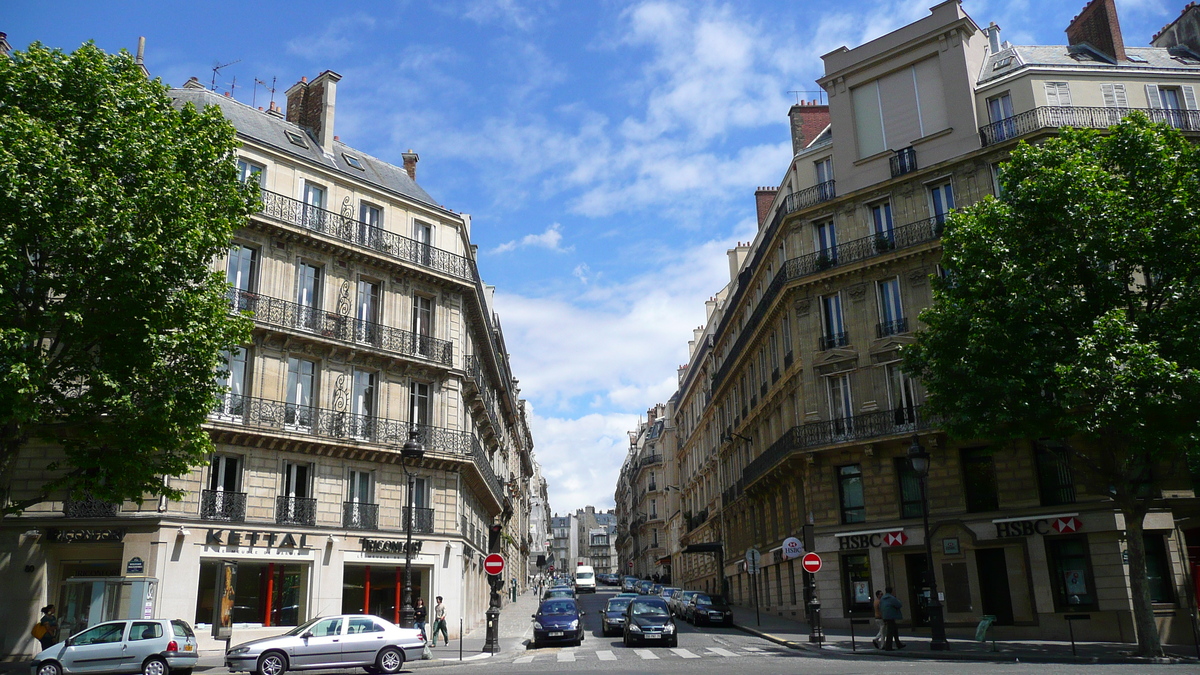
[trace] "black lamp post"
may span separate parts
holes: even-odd
[[[914,472],[918,477],[922,506],[925,544],[927,557],[927,574],[930,596],[926,609],[931,632],[930,650],[943,651],[949,650],[949,644],[946,637],[943,610],[938,594],[932,549],[932,543],[929,522],[929,505],[926,489],[926,480],[929,470],[930,456],[919,442],[918,436],[914,434],[907,455]]]
[[[406,540],[405,553],[405,572],[403,596],[403,604],[400,615],[400,626],[406,628],[414,628],[415,613],[412,596],[412,574],[411,565],[412,543],[412,527],[414,512],[414,475],[409,471],[406,460],[411,459],[419,460],[424,455],[424,447],[417,441],[418,431],[412,428],[409,433],[409,438],[402,448],[401,454],[402,458],[401,465],[408,480],[407,512],[405,519]]]

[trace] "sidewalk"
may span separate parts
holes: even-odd
[[[758,620],[754,607],[733,606],[735,627],[743,631],[795,649],[802,649],[838,657],[859,656],[911,659],[961,660],[998,662],[1067,663],[1197,663],[1195,645],[1166,645],[1167,659],[1153,659],[1131,656],[1136,645],[1128,643],[1094,642],[1075,642],[1077,656],[1072,655],[1071,643],[1067,641],[1033,640],[997,641],[993,652],[993,642],[980,643],[974,640],[973,630],[968,636],[959,629],[950,629],[948,639],[951,648],[947,651],[930,651],[928,629],[900,634],[908,647],[892,652],[874,649],[871,641],[877,632],[874,623],[854,626],[857,651],[853,647],[849,629],[825,629],[825,643],[819,647],[809,641],[810,632],[808,623],[759,611]]]

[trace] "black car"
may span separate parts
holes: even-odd
[[[733,617],[732,610],[723,596],[700,593],[695,595],[693,602],[694,606],[691,612],[691,619],[693,624],[698,626],[702,623],[711,625],[716,624],[733,626]]]
[[[639,596],[631,600],[625,611],[625,624],[623,628],[623,642],[626,647],[641,643],[664,644],[671,647],[679,646],[675,623],[664,600],[656,596]]]
[[[577,646],[581,644],[584,638],[584,628],[582,624],[583,612],[573,598],[555,598],[542,601],[537,613],[533,615],[534,626],[533,647],[554,643],[572,643]]]
[[[625,611],[632,598],[630,597],[615,597],[609,600],[603,612],[602,619],[602,634],[605,638],[611,635],[621,634],[625,621]]]

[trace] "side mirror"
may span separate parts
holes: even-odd
[[[68,647],[72,646],[76,643],[75,642],[73,637],[68,637],[65,641],[65,646]]]
[[[586,612],[584,611],[582,611],[579,613],[581,617],[582,616],[586,615]]]
[[[307,631],[300,636],[301,638],[306,639],[313,637],[313,633],[311,631]]]
[[[534,614],[530,616],[532,619],[536,619],[538,615]]]

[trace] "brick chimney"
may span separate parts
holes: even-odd
[[[1173,48],[1184,47],[1196,54],[1200,54],[1200,4],[1191,1],[1183,10],[1178,18],[1166,26],[1155,35],[1151,42],[1152,46],[1162,48]]]
[[[1114,0],[1091,0],[1071,22],[1066,31],[1069,46],[1075,46],[1085,43],[1100,52],[1119,62],[1127,60]]]
[[[756,208],[758,227],[762,227],[777,194],[779,188],[769,187],[759,187],[755,193]]]
[[[830,124],[830,114],[828,104],[819,104],[815,101],[802,101],[789,110],[793,150],[793,154],[797,154],[807,146],[824,128]]]
[[[325,152],[332,153],[334,133],[334,115],[336,99],[336,85],[342,76],[333,71],[327,70],[318,75],[310,84],[305,77],[286,91],[286,119],[309,131]]]
[[[419,155],[410,149],[408,151],[402,154],[403,165],[404,169],[412,180],[415,182],[416,176],[416,166],[419,160]]]

